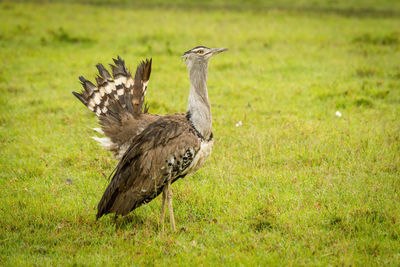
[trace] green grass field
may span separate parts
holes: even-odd
[[[123,1],[92,1],[85,4],[80,1],[58,2],[0,2],[0,266],[49,265],[133,265],[137,266],[206,265],[240,266],[245,265],[305,265],[324,266],[329,265],[400,266],[400,6],[398,1],[307,1],[298,1],[294,6],[288,1],[252,1],[242,6],[238,0],[231,4],[208,1],[199,4],[180,2],[172,5],[155,0],[145,5]],[[178,231],[173,234],[167,219],[165,231],[161,231],[158,219],[161,205],[161,197],[136,210],[116,224],[112,215],[95,222],[96,206],[108,182],[107,178],[117,162],[89,137],[95,135],[89,127],[97,127],[96,118],[70,92],[80,89],[78,75],[94,80],[96,62],[111,63],[111,58],[121,55],[133,71],[141,59],[153,57],[153,69],[147,96],[150,112],[163,114],[185,111],[189,85],[186,67],[180,58],[183,52],[197,45],[228,47],[229,51],[215,57],[210,62],[208,85],[212,106],[215,143],[212,156],[199,172],[173,184],[175,215]]]

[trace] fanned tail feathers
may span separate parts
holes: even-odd
[[[115,65],[110,64],[112,71],[112,76],[100,62],[96,66],[100,74],[96,77],[97,86],[88,80],[81,76],[79,78],[84,89],[81,93],[72,92],[79,100],[99,117],[108,115],[117,120],[121,120],[121,114],[127,111],[135,117],[147,112],[148,108],[145,104],[143,109],[145,95],[151,71],[152,59],[143,61],[138,65],[134,79],[131,74],[127,69],[123,60],[119,57],[113,60]]]
[[[152,59],[148,60],[146,58],[146,61],[142,61],[137,68],[135,76],[134,85],[133,96],[132,100],[134,113],[138,114],[136,113],[142,112],[143,108],[144,100],[146,93],[147,87],[149,80],[151,72],[151,69]],[[149,107],[145,106],[145,111],[147,111],[143,113],[147,113],[148,108]]]
[[[117,157],[122,157],[127,147],[127,143],[131,138],[139,133],[151,120],[148,113],[145,118],[141,115],[148,112],[148,105],[144,104],[146,91],[150,76],[151,71],[152,59],[143,61],[138,65],[134,79],[126,67],[124,60],[117,56],[117,59],[113,59],[114,64],[110,64],[112,72],[112,76],[101,63],[96,65],[99,73],[96,78],[97,86],[80,75],[79,79],[84,89],[80,93],[72,92],[87,108],[95,113],[99,119],[99,122],[102,128],[93,128],[96,132],[104,134],[108,137],[101,138],[97,137],[92,137],[102,146],[108,150],[114,151]]]

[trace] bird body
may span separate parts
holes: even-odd
[[[118,164],[111,182],[107,188],[99,204],[97,218],[107,213],[114,213],[118,215],[125,215],[134,209],[149,202],[160,194],[165,185],[169,182],[173,183],[179,178],[181,178],[197,170],[210,154],[213,140],[206,140],[199,136],[195,129],[189,122],[184,114],[176,114],[164,116],[152,123],[134,139],[132,144]]]
[[[172,227],[175,228],[172,204],[172,192],[170,186],[174,181],[198,170],[211,153],[213,143],[211,111],[207,90],[207,80],[208,62],[212,55],[225,51],[227,49],[211,49],[203,46],[199,46],[185,52],[183,56],[188,67],[191,84],[186,114],[178,114],[164,115],[148,114],[148,107],[143,103],[150,75],[152,60],[145,60],[138,66],[134,80],[125,67],[124,61],[120,58],[114,60],[115,65],[111,65],[113,76],[101,64],[97,65],[100,76],[96,77],[97,87],[81,76],[80,79],[84,89],[81,93],[72,92],[76,97],[99,117],[99,122],[102,128],[96,131],[104,133],[107,137],[101,138],[95,137],[106,149],[113,151],[115,156],[120,160],[113,173],[111,181],[105,191],[98,205],[97,219],[106,214],[126,215],[138,207],[149,202],[163,192],[163,200],[161,216],[163,222],[165,206],[168,201]]]

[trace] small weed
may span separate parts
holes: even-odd
[[[251,223],[250,225],[252,229],[256,232],[261,232],[266,230],[269,231],[273,229],[276,225],[276,218],[274,214],[272,213],[267,209],[259,209],[249,219]]]
[[[348,101],[344,100],[338,100],[335,105],[336,109],[345,109],[348,105]]]
[[[32,99],[29,101],[29,105],[32,106],[38,106],[42,107],[43,101],[42,99]]]
[[[21,34],[26,34],[30,33],[31,29],[32,28],[28,25],[22,25],[18,24],[17,26],[16,33]]]
[[[340,225],[342,222],[343,221],[341,217],[337,216],[332,216],[329,221],[329,225],[336,226]]]
[[[87,37],[83,37],[73,36],[62,28],[63,27],[61,27],[56,30],[53,30],[49,31],[49,33],[53,40],[58,42],[65,43],[75,44],[78,43],[92,43],[95,41],[94,40]],[[45,39],[42,38],[41,40],[44,40],[44,43],[46,43]]]
[[[271,48],[271,43],[265,42],[263,44],[264,49],[265,48]]]
[[[40,39],[40,43],[42,46],[46,46],[48,43],[47,39],[45,37],[41,37]]]
[[[374,98],[383,99],[387,97],[389,95],[390,91],[388,90],[383,90],[385,91],[380,91],[376,92],[372,95]]]
[[[68,167],[72,166],[74,162],[75,162],[73,158],[67,157],[63,159],[62,162],[62,166],[64,167]]]
[[[373,102],[370,100],[366,98],[359,98],[355,100],[354,101],[353,103],[357,106],[362,107],[373,107]]]
[[[370,77],[375,75],[379,72],[375,69],[371,68],[360,68],[356,70],[356,75],[360,77]]]
[[[328,93],[320,94],[316,97],[320,100],[322,100],[324,101],[337,98],[341,98],[346,97],[352,94],[352,92],[348,90],[346,90],[341,92],[335,93]]]
[[[25,88],[21,87],[14,86],[10,86],[5,90],[8,90],[6,91],[16,95],[23,94],[25,92]],[[1,76],[0,79],[1,81]]]
[[[169,55],[173,55],[174,54],[172,49],[170,45],[170,43],[168,40],[165,45],[166,45],[166,53]]]
[[[353,42],[362,44],[383,45],[385,46],[398,45],[400,42],[399,34],[396,32],[395,32],[382,36],[373,36],[369,33],[363,34],[353,39]]]
[[[376,210],[369,210],[371,209],[364,210],[362,209],[358,209],[351,213],[351,215],[353,220],[356,221],[363,221],[374,224],[377,223],[382,223],[386,222],[386,217],[380,212]]]
[[[396,79],[400,79],[400,72],[399,72],[395,74],[392,76]]]

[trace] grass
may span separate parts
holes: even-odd
[[[237,0],[231,7],[221,1],[196,5],[182,1],[175,5],[134,4],[121,1],[106,2],[46,2],[0,3],[0,183],[0,264],[4,266],[49,265],[229,265],[362,265],[400,265],[400,141],[400,19],[400,7],[397,1],[383,1],[379,6],[373,1],[300,1],[294,6],[283,0],[276,3],[254,1],[242,8]],[[174,184],[174,205],[178,231],[174,234],[168,229],[162,234],[157,220],[162,202],[159,198],[135,211],[116,226],[111,215],[95,222],[96,206],[107,184],[107,177],[117,162],[89,138],[94,133],[88,128],[97,126],[95,117],[72,96],[71,91],[79,89],[78,75],[93,79],[97,62],[109,63],[117,55],[122,56],[132,70],[145,57],[153,57],[153,70],[147,97],[152,113],[185,112],[189,85],[186,68],[179,57],[183,52],[199,44],[215,47],[230,47],[229,51],[212,59],[209,71],[209,93],[212,104],[215,144],[212,156],[199,172]],[[243,126],[234,126],[240,120]]]

